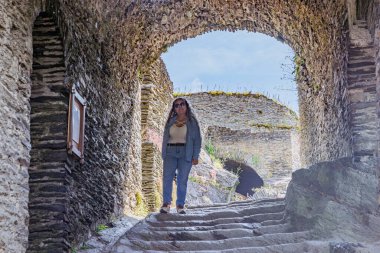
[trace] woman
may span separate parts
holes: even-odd
[[[187,185],[188,178],[192,165],[197,165],[201,148],[201,141],[202,141],[198,122],[189,105],[186,99],[182,98],[176,98],[173,102],[165,127],[163,138],[162,151],[162,157],[164,162],[163,175],[163,205],[160,210],[160,213],[166,213],[170,212],[173,180],[177,171],[177,198],[176,202],[177,212],[181,214],[185,214],[184,206],[186,197]]]

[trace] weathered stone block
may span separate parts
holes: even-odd
[[[355,234],[351,232],[355,226],[359,226],[362,234],[367,229],[374,229],[368,227],[369,223],[363,222],[363,219],[369,219],[372,213],[376,212],[377,208],[376,200],[377,196],[378,183],[374,174],[362,172],[351,162],[351,158],[344,158],[331,162],[324,162],[316,164],[307,169],[302,169],[293,173],[293,176],[288,188],[286,198],[286,209],[289,216],[292,217],[292,223],[295,227],[302,228],[314,228],[321,233],[328,233],[324,236],[330,236],[342,233],[342,238],[346,235],[355,239]]]

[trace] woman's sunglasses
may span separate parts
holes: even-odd
[[[179,103],[174,104],[175,109],[176,108],[179,108],[181,105],[181,107],[185,106],[185,103],[183,102]]]

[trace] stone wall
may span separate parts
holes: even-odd
[[[162,199],[161,195],[162,191],[162,165],[161,151],[162,135],[167,116],[172,99],[173,87],[163,62],[160,58],[141,73],[142,84],[141,89],[141,123],[142,145],[142,188],[149,210],[154,211],[161,205]]]
[[[205,126],[215,126],[226,127],[234,130],[251,129],[255,132],[260,130],[266,130],[272,128],[292,129],[298,127],[298,118],[295,112],[280,103],[261,94],[249,93],[232,93],[217,91],[209,91],[211,92],[191,93],[175,93],[175,95],[188,99],[197,114],[199,114],[199,121]]]
[[[33,8],[29,1],[0,1],[0,8],[0,90],[0,139],[0,233],[0,252],[17,253],[26,251],[28,239],[28,195],[29,191],[28,180],[28,170],[30,162],[29,152],[31,148],[30,140],[29,123],[30,108],[29,101],[31,90],[32,48],[32,30]]]
[[[112,6],[105,6],[101,7],[94,2],[87,5],[81,2],[60,1],[60,5],[51,4],[50,8],[52,12],[56,13],[63,36],[65,54],[66,76],[65,83],[70,84],[75,84],[79,92],[87,101],[85,136],[84,164],[74,163],[71,168],[71,173],[67,183],[69,187],[68,219],[69,227],[69,242],[73,245],[84,240],[97,225],[106,223],[111,219],[124,213],[130,213],[136,204],[136,198],[141,189],[141,140],[140,127],[141,123],[140,100],[140,84],[136,79],[128,81],[132,84],[126,86],[126,79],[120,78],[120,73],[117,66],[112,65],[112,59],[117,52],[113,40],[117,39],[114,35],[115,20],[104,20],[105,16],[112,10]],[[119,14],[113,13],[114,18]]]
[[[207,135],[219,152],[227,158],[243,162],[254,168],[257,173],[263,178],[265,183],[269,179],[278,177],[290,179],[292,171],[299,168],[294,168],[293,162],[292,145],[291,139],[292,131],[286,130],[276,130],[253,133],[249,130],[234,131],[227,128],[214,127],[210,127]]]

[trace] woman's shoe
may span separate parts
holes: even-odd
[[[185,209],[184,211],[184,206],[180,205],[177,205],[177,213],[182,214],[186,214]]]
[[[170,205],[172,204],[168,203],[164,203],[162,207],[160,209],[160,213],[161,213],[165,214],[170,212]]]

